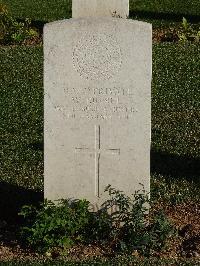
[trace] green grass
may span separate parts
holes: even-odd
[[[1,1],[7,5],[8,5],[9,9],[15,17],[22,19],[28,17],[35,21],[42,21],[44,22],[58,20],[58,19],[71,18],[71,0],[0,0]]]
[[[1,144],[0,153],[0,179],[13,184],[34,189],[42,189],[43,157],[43,77],[42,48],[16,47],[8,47],[6,48],[0,48],[0,55],[1,60],[0,71],[0,111],[1,115],[0,122],[0,139]]]
[[[159,44],[154,46],[153,55],[154,62],[153,69],[153,98],[152,102],[153,114],[153,148],[157,150],[180,156],[198,157],[200,154],[200,140],[198,132],[199,131],[200,113],[200,82],[199,78],[200,60],[200,45],[185,45]]]
[[[152,95],[152,153],[151,157],[152,179],[152,191],[159,191],[166,199],[178,201],[182,198],[199,199],[200,191],[200,139],[199,135],[200,115],[200,82],[199,78],[200,60],[200,46],[194,45],[185,46],[169,44],[156,44],[153,50],[153,72]]]
[[[199,175],[200,177],[200,139],[199,135],[200,115],[200,79],[198,79],[200,66],[200,46],[196,45],[188,45],[183,46],[171,44],[156,44],[153,48],[153,72],[152,95],[152,150],[151,163],[152,167],[151,171],[152,177],[152,195],[155,199],[160,196],[164,199],[172,201],[178,201],[183,198],[186,200],[193,199],[199,200],[200,186]],[[10,185],[25,188],[42,191],[43,189],[43,84],[42,80],[43,66],[43,58],[42,47],[5,47],[0,49],[1,66],[0,85],[0,136],[1,140],[0,155],[0,181]]]
[[[136,11],[142,11],[159,13],[172,14],[177,14],[200,15],[200,4],[198,0],[185,1],[177,0],[154,0],[150,1],[146,0],[130,0],[130,8],[133,12],[135,8]]]
[[[156,25],[163,25],[174,22],[181,22],[183,15],[187,18],[192,22],[200,22],[200,1],[198,0],[185,1],[179,0],[151,0],[153,1],[145,0],[130,0],[130,15],[132,18],[136,18],[149,21]],[[0,0],[8,5],[13,14],[18,18],[24,19],[24,18],[28,17],[36,21],[52,21],[65,18],[71,18],[71,0]]]
[[[0,0],[4,3],[8,5],[9,9],[15,17],[22,19],[28,17],[35,21],[43,21],[41,22],[54,21],[59,19],[70,18],[71,16],[71,0]]]
[[[177,0],[150,0],[152,1],[146,0],[130,0],[130,15],[132,18],[141,19],[153,23],[154,26],[167,25],[172,23],[181,21],[183,17],[186,17],[189,21],[194,22],[200,22],[200,1],[198,0],[185,1]]]

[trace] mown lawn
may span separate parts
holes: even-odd
[[[153,71],[152,94],[152,146],[151,165],[152,187],[152,197],[156,198],[160,197],[164,200],[177,202],[182,199],[186,201],[190,199],[199,201],[200,185],[200,137],[199,133],[200,119],[200,81],[199,77],[200,61],[200,47],[196,45],[155,44],[153,48]],[[1,183],[0,190],[7,184],[37,191],[43,191],[43,54],[42,47],[19,47],[0,47],[0,54],[1,62],[0,69],[1,73],[0,78],[0,136],[1,140],[0,155],[0,179]],[[13,200],[11,196],[11,205]]]
[[[1,115],[0,122],[0,133],[1,143],[0,154],[1,158],[0,163],[0,179],[10,183],[35,189],[42,189],[43,157],[43,77],[42,48],[24,47],[8,47],[6,48],[1,48],[0,53],[1,63],[0,67],[1,71],[0,80],[0,111]]]
[[[200,1],[198,0],[185,1],[179,0],[151,0],[153,1],[145,0],[130,0],[130,15],[132,18],[136,18],[145,20],[153,22],[154,25],[167,24],[173,22],[180,22],[183,16],[187,18],[192,22],[200,22]],[[1,0],[6,4],[7,4],[14,15],[18,18],[24,19],[24,18],[28,17],[35,21],[41,21],[43,22],[52,21],[65,18],[71,18],[71,0]]]

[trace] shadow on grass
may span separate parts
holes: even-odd
[[[153,150],[151,152],[151,173],[154,174],[159,174],[170,177],[172,179],[186,179],[186,180],[195,182],[200,184],[200,158],[193,158],[185,156],[179,156],[162,152],[157,152]]]
[[[39,192],[34,192],[36,191],[26,189],[4,182],[0,182],[0,221],[3,220],[10,224],[16,223],[20,222],[20,219],[18,215],[19,212],[24,205],[35,205],[37,206],[43,199],[43,193]]]
[[[184,16],[188,21],[190,23],[200,23],[200,15],[192,15],[186,14],[180,13],[182,14],[171,13],[159,12],[141,11],[136,11],[130,11],[130,18],[136,19],[134,18],[144,19],[157,20],[161,20],[173,22],[179,22],[181,23]],[[42,37],[44,25],[49,22],[48,21],[44,21],[35,20],[31,21],[31,27],[32,27],[36,28],[39,32]],[[18,19],[18,21],[24,22],[26,21],[22,19]],[[70,18],[65,18],[68,19]]]
[[[30,145],[28,146],[35,151],[42,151],[43,153],[44,149],[44,143],[42,142],[35,142]]]
[[[31,21],[31,27],[37,28],[39,31],[41,35],[43,32],[43,28],[46,23],[47,23],[49,22],[41,21]]]
[[[178,156],[162,152],[158,152],[152,149],[151,154],[151,174],[160,174],[168,177],[171,179],[185,179],[200,184],[200,158],[193,158],[185,156]],[[0,182],[0,221],[3,220],[13,224],[19,221],[18,213],[23,205],[38,205],[43,199],[43,193],[23,188],[4,182]],[[42,149],[42,146],[40,144],[36,144],[36,149]]]
[[[172,21],[177,22],[181,22],[184,16],[188,21],[188,22],[192,23],[196,23],[200,22],[200,17],[199,15],[195,15],[181,14],[171,13],[159,12],[159,13],[147,11],[130,11],[130,18],[133,18],[137,17],[143,19],[161,20]]]
[[[43,33],[43,28],[46,23],[48,23],[47,21],[31,20],[31,22],[30,26],[37,29],[39,32],[41,36]],[[20,22],[25,23],[25,19],[18,19],[17,17],[17,21]]]

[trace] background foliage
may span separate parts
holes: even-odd
[[[199,15],[200,11],[200,4],[199,0],[184,1],[178,0],[151,0],[153,1],[145,0],[130,0],[130,17],[151,21],[156,25],[164,24],[168,24],[172,22],[180,22],[184,16],[191,21],[196,23],[200,21]],[[67,18],[71,18],[71,0],[4,0],[6,5],[7,3],[15,17],[20,18],[24,18],[28,17],[35,21],[45,22],[50,21]]]

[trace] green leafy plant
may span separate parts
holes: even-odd
[[[173,229],[166,217],[162,213],[155,216],[152,222],[149,222],[149,209],[150,203],[149,196],[143,189],[135,192],[132,197],[126,196],[123,192],[108,186],[105,191],[109,193],[109,199],[102,205],[100,210],[96,212],[89,212],[89,202],[82,200],[72,202],[65,200],[58,201],[58,204],[54,204],[50,200],[41,205],[39,209],[29,206],[24,206],[20,214],[25,218],[26,225],[21,230],[21,239],[30,246],[40,251],[47,251],[53,248],[68,248],[75,244],[80,243],[90,244],[95,243],[103,245],[116,252],[123,253],[132,253],[136,251],[145,256],[149,256],[152,250],[161,250],[165,245],[166,239],[173,233]]]
[[[85,201],[75,201],[71,202],[66,200],[61,200],[56,204],[50,201],[45,201],[45,203],[41,205],[39,209],[32,206],[24,206],[20,214],[22,216],[25,218],[26,225],[21,229],[21,236],[22,240],[30,246],[40,251],[46,251],[54,247],[68,248],[77,242],[77,241],[82,242],[83,238],[82,238],[85,234],[85,229],[89,226],[90,216],[91,215],[88,209],[89,202]]]
[[[111,214],[112,226],[110,237],[110,242],[113,247],[118,250],[124,252],[132,253],[134,251],[140,252],[143,255],[150,255],[151,251],[160,249],[164,248],[167,238],[174,233],[173,227],[163,213],[158,213],[154,218],[150,224],[149,221],[149,213],[150,201],[149,196],[144,189],[136,191],[132,197],[126,196],[123,192],[114,189],[109,186],[106,190],[109,194],[111,198],[105,203],[106,209],[112,209],[114,204],[117,211]]]
[[[174,229],[169,220],[168,220],[163,212],[164,211],[160,211],[154,216],[152,224],[149,227],[149,231],[150,239],[151,239],[149,248],[153,250],[161,250],[165,247],[167,238],[170,236],[175,235],[176,233],[175,229]]]
[[[31,20],[26,18],[24,22],[20,22],[15,19],[11,15],[8,11],[6,5],[0,3],[0,42],[3,44],[20,44],[24,42],[33,38],[37,38],[39,37],[39,33],[33,28],[31,28]]]
[[[196,29],[193,27],[192,26],[187,20],[187,19],[183,17],[182,26],[182,27],[178,32],[179,41],[184,42],[190,41],[191,42],[197,42],[197,44],[200,40],[200,29]]]

